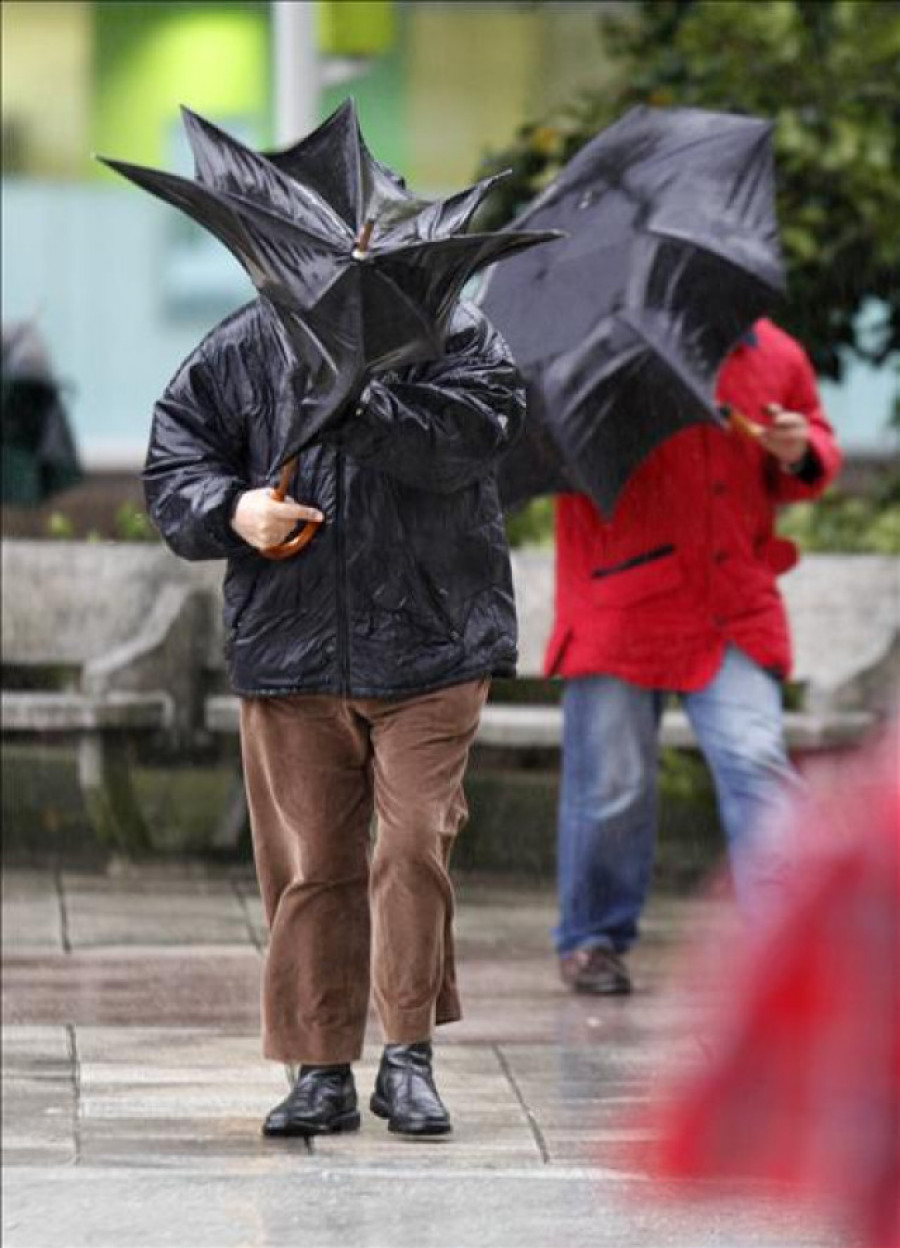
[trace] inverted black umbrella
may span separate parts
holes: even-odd
[[[609,515],[629,475],[658,443],[691,423],[722,421],[713,399],[714,378],[726,354],[784,287],[774,207],[771,124],[755,118],[687,109],[658,110],[641,107],[633,110],[586,145],[512,227],[558,228],[569,234],[557,247],[517,258],[490,273],[481,300],[483,309],[504,335],[528,381],[531,400],[524,439],[500,468],[503,500],[513,505],[537,494],[572,489],[584,491]]]
[[[464,285],[481,267],[555,236],[541,233],[464,234],[472,215],[497,178],[486,179],[447,200],[428,201],[409,193],[402,180],[373,158],[361,135],[354,106],[349,100],[315,131],[287,151],[264,154],[252,150],[188,109],[181,110],[196,163],[194,180],[101,157],[106,165],[183,211],[217,236],[236,256],[259,291],[275,309],[288,362],[299,360],[315,383],[298,396],[298,413],[286,413],[284,427],[276,431],[277,457],[272,471],[287,463],[342,413],[365,374],[440,355],[450,315]]]

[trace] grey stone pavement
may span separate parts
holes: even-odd
[[[124,867],[105,875],[10,870],[3,889],[3,1243],[6,1248],[261,1248],[291,1244],[300,1248],[522,1248],[834,1248],[843,1242],[835,1228],[747,1192],[727,1200],[688,1186],[666,1193],[639,1168],[642,1133],[632,1117],[652,1096],[655,1075],[674,1055],[699,1053],[704,1013],[668,987],[683,932],[714,921],[725,903],[657,899],[633,961],[638,991],[629,999],[602,1000],[572,997],[559,984],[548,944],[554,903],[549,891],[473,880],[461,883],[458,916],[459,960],[466,1019],[440,1031],[435,1055],[439,1085],[454,1116],[454,1136],[432,1144],[396,1138],[366,1111],[361,1134],[306,1142],[263,1140],[258,1123],[287,1087],[285,1071],[259,1057],[257,988],[265,936],[253,878],[246,871],[185,866]],[[373,1019],[364,1060],[356,1070],[362,1100],[367,1103],[380,1043]]]

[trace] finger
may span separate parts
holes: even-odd
[[[271,500],[272,513],[286,519],[303,520],[321,523],[325,517],[319,509],[298,503],[291,499],[279,500]]]
[[[321,523],[324,519],[324,514],[318,509],[304,505],[298,504],[294,504],[291,509],[290,514],[295,520],[302,520],[315,523]]]
[[[787,448],[794,447],[804,444],[805,440],[798,431],[790,430],[768,430],[764,439],[761,439],[767,447]]]
[[[798,430],[805,429],[807,424],[806,418],[798,413],[782,410],[774,417],[773,427],[779,430]]]
[[[265,549],[282,544],[297,528],[296,521],[285,524],[268,524],[260,532],[258,544],[258,548]]]

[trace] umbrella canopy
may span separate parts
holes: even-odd
[[[278,458],[273,470],[293,457],[344,409],[365,373],[440,355],[450,313],[466,282],[485,265],[555,236],[542,233],[463,234],[471,215],[497,179],[487,179],[445,200],[429,201],[410,194],[400,178],[375,161],[362,139],[353,103],[348,101],[316,130],[291,149],[266,155],[250,149],[188,109],[181,110],[195,161],[195,180],[102,157],[103,163],[165,201],[170,202],[215,234],[236,256],[259,291],[275,309],[286,356],[301,361],[313,383],[300,398],[297,417],[278,432]]]
[[[631,472],[661,440],[689,424],[720,419],[713,398],[714,377],[727,352],[784,288],[774,208],[771,124],[760,119],[688,109],[656,110],[637,107],[586,145],[530,208],[510,228],[558,228],[569,234],[557,247],[518,258],[490,273],[481,297],[482,308],[507,339],[535,397],[526,438],[507,460],[500,481],[508,503],[564,488],[585,490],[608,515]]]

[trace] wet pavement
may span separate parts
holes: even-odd
[[[651,1099],[656,1073],[676,1054],[690,1060],[702,1053],[703,1008],[687,1005],[670,987],[676,950],[686,932],[721,920],[724,901],[655,900],[633,961],[637,992],[629,999],[573,997],[560,986],[549,948],[554,903],[549,891],[471,880],[461,883],[458,925],[460,975],[466,1018],[438,1032],[436,1077],[454,1118],[454,1136],[432,1143],[398,1139],[366,1112],[360,1134],[304,1141],[264,1141],[259,1121],[288,1086],[283,1068],[260,1059],[257,1029],[260,960],[265,936],[254,880],[247,871],[181,866],[122,868],[105,875],[8,870],[3,888],[3,1242],[6,1248],[220,1248],[292,1245],[303,1248],[556,1248],[835,1248],[843,1242],[835,1230],[755,1198],[669,1200],[640,1169],[641,1132],[635,1113]],[[367,1102],[379,1051],[378,1025],[372,1019],[366,1053],[356,1072],[362,1102]]]

